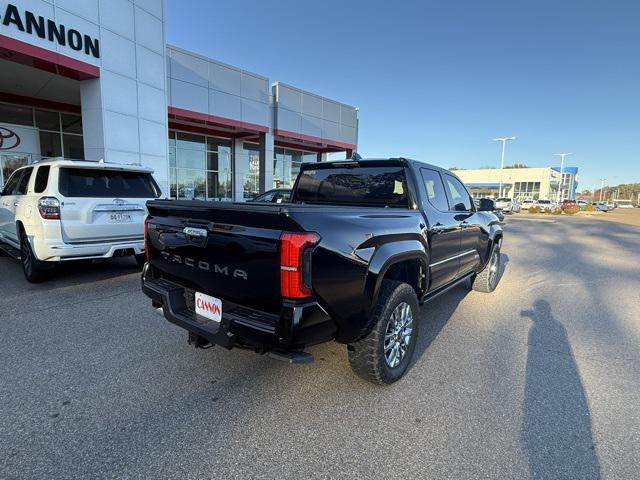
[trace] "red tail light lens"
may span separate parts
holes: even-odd
[[[281,282],[281,293],[283,297],[296,299],[309,297],[311,295],[310,274],[310,258],[311,248],[319,242],[320,238],[318,234],[312,232],[302,233],[290,233],[286,232],[281,235],[281,272],[280,276]]]
[[[60,204],[58,199],[54,197],[41,197],[38,201],[38,210],[42,219],[53,219],[60,220]]]
[[[144,235],[145,253],[145,257],[148,261],[149,259],[149,249],[148,228],[149,218],[147,215],[144,220]]]

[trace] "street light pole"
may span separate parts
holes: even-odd
[[[492,140],[494,141],[498,141],[502,142],[501,149],[501,168],[500,175],[499,190],[499,194],[498,198],[502,197],[503,170],[504,169],[505,149],[507,140],[515,140],[517,137],[499,137]]]
[[[561,158],[560,175],[560,183],[557,195],[557,203],[559,204],[562,199],[561,198],[562,190],[564,182],[563,179],[563,170],[565,157],[572,154],[573,153],[558,153],[552,155],[556,156],[560,156]]]
[[[599,202],[602,201],[602,197],[604,185],[604,183],[606,180],[606,178],[602,178],[600,179],[601,183],[601,186],[599,194]]]

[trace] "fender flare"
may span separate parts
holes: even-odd
[[[403,240],[386,243],[377,248],[369,264],[365,284],[365,288],[367,295],[370,300],[371,309],[377,301],[382,281],[386,273],[391,266],[401,261],[415,259],[419,261],[422,265],[425,275],[428,275],[429,256],[423,244],[418,240]]]

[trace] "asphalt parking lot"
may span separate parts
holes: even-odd
[[[530,218],[523,215],[507,218],[503,251],[504,274],[497,291],[488,295],[457,288],[422,308],[422,330],[415,363],[404,379],[388,388],[367,384],[349,370],[344,345],[330,344],[311,348],[317,362],[307,366],[291,366],[241,350],[194,350],[187,345],[185,333],[156,315],[139,289],[139,275],[133,261],[122,259],[109,264],[69,266],[58,279],[38,286],[25,283],[17,261],[0,257],[0,478],[436,478],[515,478],[638,479],[640,432],[640,227],[592,218]]]

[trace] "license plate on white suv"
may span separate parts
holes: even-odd
[[[222,313],[222,303],[220,299],[199,292],[195,292],[195,310],[197,314],[218,323],[221,321]]]
[[[109,213],[108,215],[108,219],[109,223],[130,223],[134,220],[132,220],[132,216],[131,214],[121,213]]]

